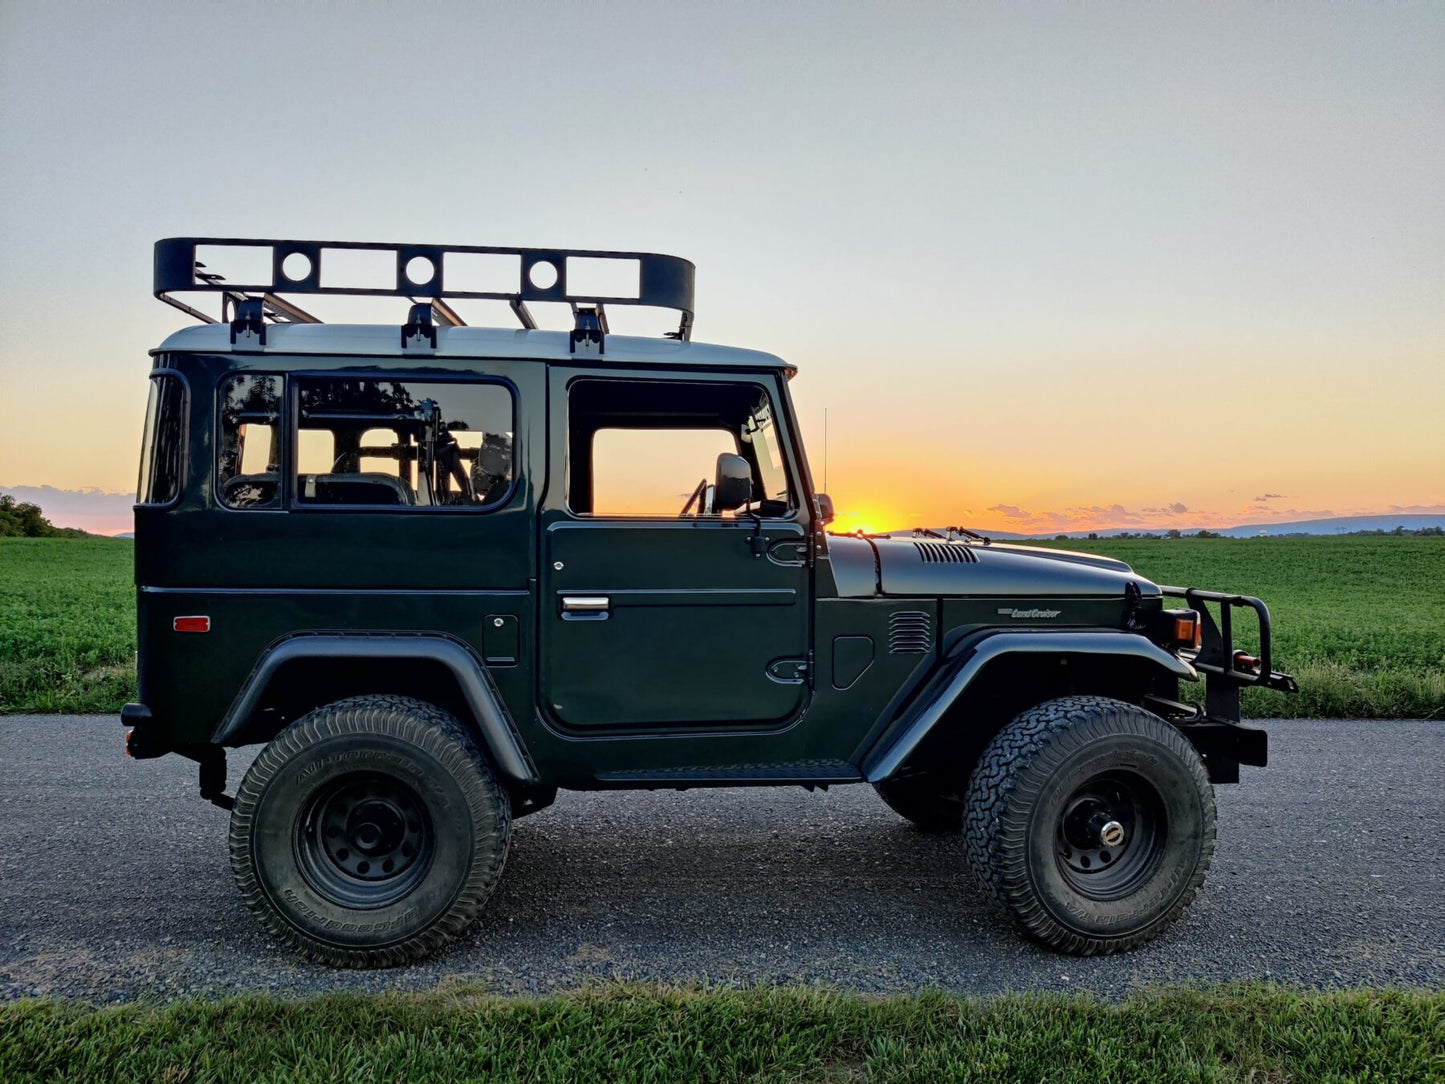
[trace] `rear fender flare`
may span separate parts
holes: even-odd
[[[1019,630],[987,634],[963,642],[946,658],[912,704],[863,758],[864,779],[874,783],[886,780],[896,772],[967,688],[990,664],[1004,656],[1026,654],[1104,655],[1142,659],[1183,680],[1197,680],[1197,673],[1191,665],[1138,634],[1119,631]]]
[[[535,784],[539,777],[482,661],[464,643],[440,634],[354,634],[298,633],[277,642],[264,651],[210,740],[220,746],[241,736],[279,671],[288,664],[310,660],[349,660],[392,664],[424,660],[444,665],[454,677],[475,718],[481,736],[500,774],[517,783]]]

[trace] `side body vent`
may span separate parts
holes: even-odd
[[[968,544],[955,544],[940,542],[916,541],[912,543],[917,550],[923,563],[975,563],[979,560]]]
[[[931,620],[929,614],[923,611],[898,611],[891,615],[889,621],[889,654],[925,654],[931,650]]]

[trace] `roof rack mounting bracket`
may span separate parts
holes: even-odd
[[[600,303],[595,306],[578,306],[574,308],[575,327],[570,334],[570,352],[574,354],[580,353],[601,355],[605,354],[605,337],[607,330],[606,316],[603,307]]]
[[[436,350],[437,334],[432,304],[428,302],[412,304],[407,322],[401,327],[401,345],[404,351]]]
[[[259,298],[239,298],[236,303],[236,317],[229,323],[232,348],[238,351],[258,351],[264,348],[266,341],[266,329],[264,317],[264,302]]]

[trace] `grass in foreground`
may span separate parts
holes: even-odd
[[[1253,594],[1266,600],[1274,617],[1276,667],[1295,674],[1303,690],[1299,696],[1246,692],[1245,713],[1257,717],[1443,717],[1445,708],[1445,539],[1430,537],[1339,537],[1327,538],[1104,540],[1045,544],[1121,557],[1153,581]],[[118,539],[0,539],[0,711],[115,711],[135,694],[134,651],[133,543]]]
[[[0,1079],[13,1082],[46,1079],[215,1081],[304,1080],[781,1081],[785,1080],[1316,1081],[1428,1081],[1445,1074],[1445,994],[1374,991],[1303,994],[1278,988],[1243,986],[1203,991],[1161,990],[1113,1006],[1085,997],[1015,996],[977,1002],[934,993],[905,998],[873,999],[792,989],[697,993],[622,986],[526,1001],[465,994],[380,997],[332,996],[296,1002],[251,998],[221,1002],[184,1002],[162,1009],[132,1007],[94,1010],[71,1004],[35,1001],[0,1007]]]

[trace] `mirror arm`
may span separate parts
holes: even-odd
[[[752,554],[755,559],[765,556],[768,546],[767,539],[762,530],[762,520],[750,502],[746,506],[746,512],[753,524],[753,531],[750,537],[749,542]]]

